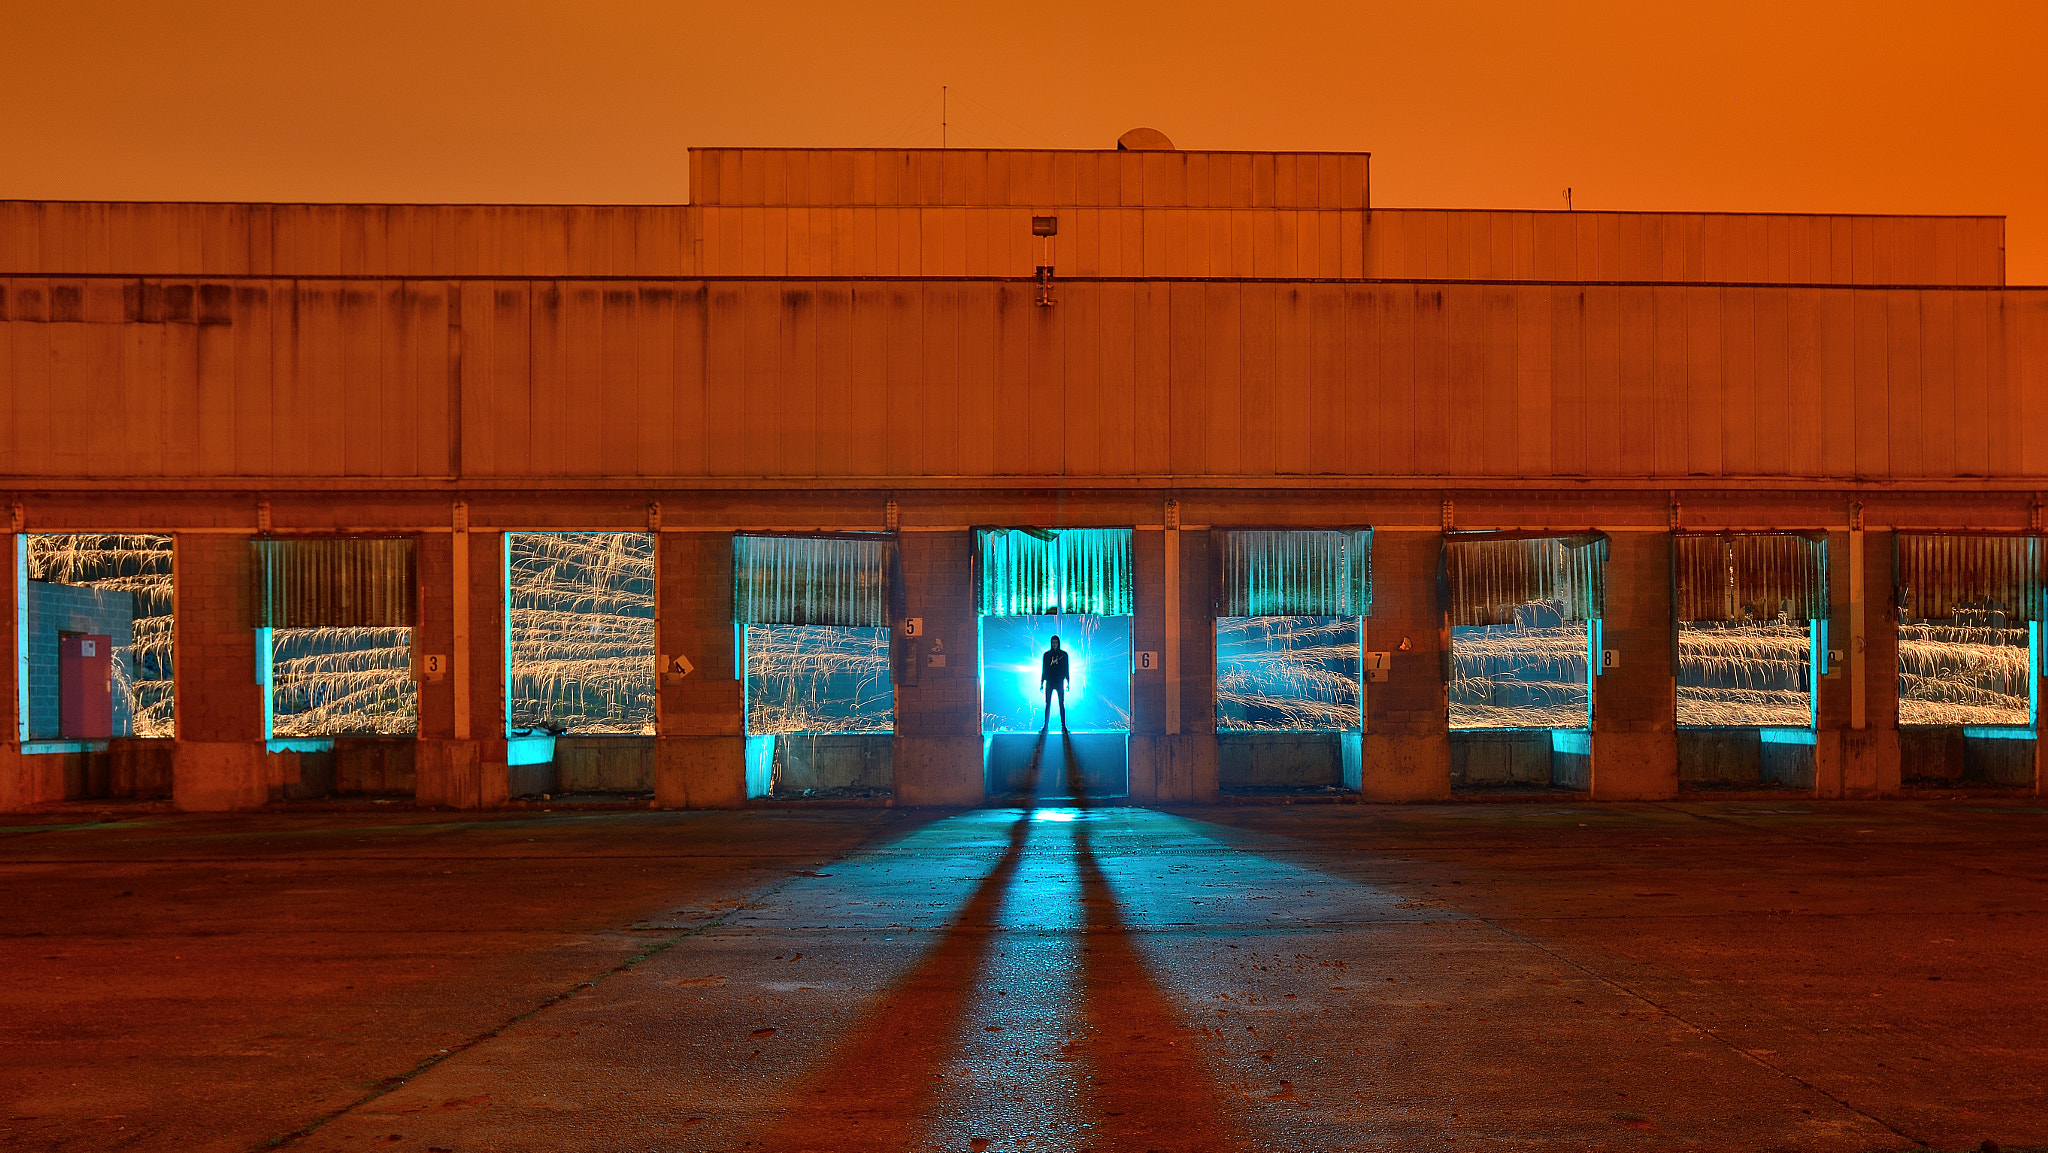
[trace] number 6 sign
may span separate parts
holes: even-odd
[[[1154,651],[1139,651],[1134,653],[1134,671],[1142,672],[1155,670],[1159,668],[1158,652]]]

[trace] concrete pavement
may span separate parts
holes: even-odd
[[[860,1149],[1613,1148],[1846,1150],[2048,1144],[2047,815],[2037,806],[1965,800],[1943,803],[1241,807],[1168,812],[1123,807],[705,813],[309,814],[20,823],[0,833],[7,888],[0,1026],[7,1148],[256,1149],[278,1140],[317,1149]]]

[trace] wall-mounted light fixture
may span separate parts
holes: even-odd
[[[1055,302],[1050,294],[1050,286],[1054,270],[1051,249],[1052,239],[1057,233],[1057,217],[1050,215],[1033,215],[1032,220],[1032,234],[1040,239],[1041,255],[1037,270],[1039,290],[1036,303],[1041,306],[1051,307]]]

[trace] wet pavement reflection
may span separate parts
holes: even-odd
[[[1681,1011],[1671,985],[1630,957],[1647,924],[1596,914],[1604,954],[1570,942],[1572,929],[1545,903],[1589,894],[1606,855],[1694,828],[1747,837],[1742,827],[1658,824],[1645,814],[1431,814],[1430,851],[1457,857],[1447,866],[1372,843],[1405,816],[1360,813],[1166,813],[1080,797],[922,818],[756,897],[632,967],[528,1017],[311,1133],[307,1147],[865,1150],[1127,1150],[1513,1148],[1557,1150],[1613,1147],[1865,1149],[1901,1147],[1913,1137],[1881,1121],[1878,1108],[1777,1069],[1770,1054],[1804,1045],[1791,1016],[1770,1046],[1739,1047]],[[1465,881],[1502,887],[1512,868],[1551,880],[1518,903],[1548,919],[1511,924]],[[1077,779],[1056,733],[1037,760],[1044,778]],[[1512,861],[1463,844],[1473,836],[1527,838]],[[1746,851],[1806,852],[1773,833]]]

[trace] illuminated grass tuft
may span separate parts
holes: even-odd
[[[1354,731],[1360,728],[1359,623],[1355,617],[1237,617],[1217,620],[1217,718],[1220,731]]]
[[[510,723],[513,728],[552,727],[579,734],[653,734],[655,721],[654,537],[649,533],[509,533],[508,621]]]

